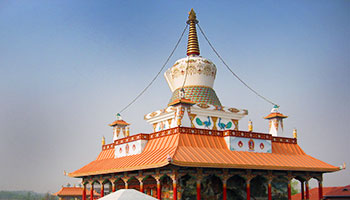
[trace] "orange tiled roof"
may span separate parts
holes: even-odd
[[[265,117],[263,118],[265,119],[269,119],[277,117],[280,118],[286,118],[289,116],[286,116],[281,113],[277,113],[279,112],[275,113],[271,113]]]
[[[150,138],[143,152],[140,154],[118,158],[114,158],[114,148],[103,150],[95,161],[93,161],[75,172],[68,174],[73,177],[79,177],[91,175],[154,168],[161,167],[170,164],[189,167],[211,167],[230,168],[253,169],[288,170],[307,171],[313,171],[328,172],[340,170],[339,168],[323,162],[308,155],[295,143],[276,142],[272,141],[272,153],[260,153],[240,151],[233,151],[229,150],[223,136],[193,134],[180,132],[184,128],[174,128],[175,133],[161,137]],[[168,159],[168,155],[172,158],[170,162]]]
[[[327,197],[345,196],[348,197],[350,196],[350,185],[346,186],[336,187],[323,187],[323,194],[324,198]],[[317,187],[309,190],[310,200],[319,200],[318,187]],[[300,200],[301,198],[301,193],[299,193],[292,196],[292,200]],[[344,189],[348,189],[348,191],[344,191]]]
[[[81,187],[62,187],[59,191],[53,194],[53,195],[58,196],[82,196],[83,190],[83,188]],[[90,190],[87,189],[86,191],[86,195],[89,196],[90,194]],[[98,193],[94,191],[94,195],[96,196],[100,196],[99,195]]]
[[[332,197],[350,197],[350,185],[346,185],[348,186],[338,187],[336,187],[332,190],[328,192],[323,196]]]
[[[131,125],[123,120],[117,120],[108,125],[110,126],[121,125],[126,125],[124,126],[129,125]]]
[[[99,155],[97,159],[86,165],[80,169],[74,172],[68,175],[72,177],[77,177],[96,174],[100,174],[116,172],[128,171],[161,167],[169,164],[167,159],[168,155],[172,156],[175,152],[176,148],[176,144],[178,140],[179,134],[176,134],[149,140],[143,152],[140,154],[123,157],[115,159],[114,156],[114,148],[102,151]],[[113,154],[110,153],[113,152]]]
[[[185,104],[191,104],[189,105],[197,104],[189,99],[182,98],[180,99],[176,99],[172,102],[167,105],[170,106],[171,106],[182,103]]]

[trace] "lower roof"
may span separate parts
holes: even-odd
[[[324,198],[329,197],[337,198],[341,199],[341,197],[350,197],[350,185],[346,185],[348,186],[330,187],[323,187],[322,189]],[[310,200],[319,200],[319,192],[318,187],[316,187],[309,190],[309,194]],[[300,200],[302,196],[301,192],[292,196],[292,200]]]
[[[149,140],[143,152],[140,154],[117,158],[114,157],[114,148],[107,148],[103,150],[95,160],[81,168],[69,174],[72,177],[82,177],[92,175],[104,174],[145,169],[157,168],[172,164],[173,165],[187,167],[203,167],[222,168],[245,169],[285,170],[292,171],[303,171],[326,172],[338,171],[339,167],[333,166],[308,155],[295,143],[289,143],[276,141],[272,140],[272,153],[262,153],[239,151],[230,151],[222,135],[206,135],[194,134],[181,127],[168,130],[167,134],[161,137],[154,137]]]
[[[59,191],[53,194],[54,196],[58,196],[62,197],[65,196],[74,197],[78,197],[82,196],[83,192],[83,188],[81,187],[62,187]],[[89,196],[90,196],[90,190],[86,189],[86,195]],[[101,194],[98,194],[95,190],[94,192],[94,196],[98,196]]]

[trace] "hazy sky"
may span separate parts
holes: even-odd
[[[40,192],[56,192],[64,183],[77,183],[81,180],[63,176],[63,169],[72,172],[96,158],[101,149],[101,137],[105,136],[108,143],[112,141],[112,129],[107,125],[115,119],[115,114],[133,99],[149,82],[162,66],[183,30],[190,9],[194,8],[201,25],[214,46],[237,74],[259,92],[281,105],[280,111],[289,117],[285,122],[285,136],[291,137],[293,128],[298,128],[298,143],[306,153],[328,163],[338,166],[345,162],[350,163],[350,122],[349,118],[350,108],[350,1],[259,1],[99,1],[75,0],[30,1],[2,0],[0,7],[0,190],[32,190]],[[258,98],[238,82],[219,61],[202,36],[199,34],[201,55],[211,60],[217,65],[218,73],[214,88],[222,103],[227,106],[248,109],[250,114],[240,122],[240,129],[247,130],[247,120],[252,119],[255,131],[268,132],[268,122],[262,118],[270,112],[272,106]],[[131,133],[149,133],[152,127],[143,120],[144,114],[166,107],[171,94],[164,78],[160,76],[149,90],[131,107],[121,114],[131,125]],[[325,175],[325,186],[350,184],[350,172],[346,170]],[[181,43],[166,68],[170,68],[176,60],[186,56],[186,38]]]

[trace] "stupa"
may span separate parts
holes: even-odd
[[[148,134],[133,134],[129,128],[130,124],[126,122],[118,115],[116,121],[110,124],[113,128],[113,142],[107,145],[103,139],[100,155],[96,159],[68,175],[72,177],[81,178],[84,188],[83,199],[86,200],[86,188],[89,187],[91,192],[97,189],[101,191],[101,196],[119,189],[133,188],[162,200],[192,199],[203,200],[216,199],[248,199],[291,199],[291,182],[293,178],[300,181],[302,191],[306,191],[305,199],[308,199],[309,181],[313,177],[319,182],[319,195],[322,199],[322,181],[323,173],[338,171],[340,168],[326,163],[308,155],[297,145],[296,130],[293,138],[281,137],[278,130],[282,130],[284,116],[276,106],[266,118],[270,121],[269,133],[254,132],[251,121],[247,132],[239,129],[239,121],[248,114],[248,110],[223,106],[213,88],[217,70],[213,62],[200,56],[200,50],[196,30],[197,18],[192,8],[188,18],[189,30],[187,52],[187,56],[176,61],[174,65],[166,71],[164,75],[172,92],[172,96],[168,104],[165,108],[147,114],[143,117],[153,128],[153,132]]]

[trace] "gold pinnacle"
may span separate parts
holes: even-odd
[[[193,55],[200,55],[199,45],[197,35],[196,29],[196,25],[198,22],[196,18],[196,14],[192,8],[190,12],[189,11],[189,15],[187,23],[190,25],[188,39],[187,54],[188,56]]]

